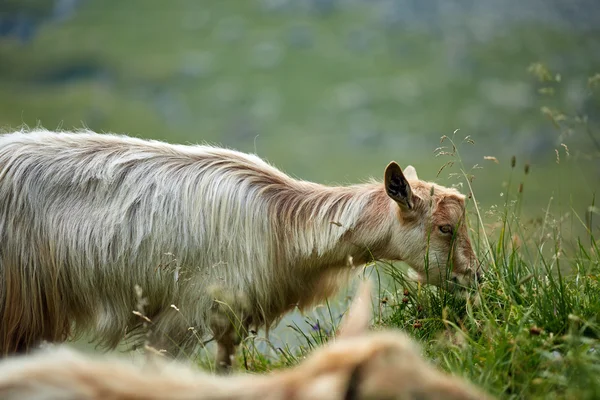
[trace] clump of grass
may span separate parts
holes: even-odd
[[[585,227],[589,237],[573,239],[574,245],[567,245],[568,238],[562,235],[561,222],[552,220],[549,206],[542,222],[531,226],[524,224],[520,211],[526,185],[520,181],[514,194],[510,192],[517,164],[514,157],[510,164],[509,178],[503,208],[494,210],[495,223],[499,228],[495,236],[486,232],[486,218],[478,206],[475,195],[471,193],[474,212],[470,221],[474,242],[479,244],[479,255],[485,260],[486,278],[476,289],[477,303],[470,297],[462,299],[429,287],[412,288],[403,275],[388,267],[391,277],[404,290],[398,295],[391,314],[383,324],[405,330],[423,342],[427,356],[442,368],[456,374],[464,376],[502,398],[597,398],[600,388],[597,377],[600,370],[599,338],[600,294],[600,255],[598,242],[591,228]],[[453,137],[445,139],[451,143],[452,151],[446,154],[454,157],[470,190],[471,178],[462,161]],[[526,179],[531,167],[525,164],[522,177]]]

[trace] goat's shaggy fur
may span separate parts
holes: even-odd
[[[58,133],[39,130],[0,135],[0,343],[0,354],[26,351],[41,341],[61,341],[78,332],[93,332],[97,341],[111,349],[127,335],[135,335],[143,320],[132,313],[139,301],[133,288],[139,284],[147,301],[143,312],[152,321],[153,343],[173,354],[191,349],[210,331],[219,344],[219,363],[228,364],[235,345],[249,326],[268,326],[293,307],[306,307],[334,293],[340,277],[346,275],[349,256],[357,266],[371,259],[403,260],[421,272],[428,257],[431,271],[437,271],[440,278],[451,276],[463,278],[471,276],[474,259],[463,219],[465,198],[456,191],[418,180],[413,168],[406,168],[406,178],[395,162],[388,166],[384,184],[375,182],[347,187],[330,187],[291,178],[254,155],[208,146],[183,146],[116,135],[91,133]],[[433,228],[447,224],[457,226],[456,234],[448,236]],[[447,260],[453,261],[453,270],[446,274]]]
[[[50,349],[35,355],[9,359],[0,364],[0,398],[7,400],[35,399],[40,400],[125,400],[129,399],[218,400],[285,400],[289,399],[302,400],[418,399],[429,400],[484,400],[492,398],[461,379],[441,373],[420,357],[418,347],[403,333],[390,331],[370,334],[366,332],[370,316],[370,296],[365,284],[361,299],[355,300],[352,310],[342,326],[340,336],[323,348],[317,350],[298,366],[266,375],[241,375],[229,377],[211,376],[177,364],[148,366],[144,369],[116,359],[88,357],[67,349]]]

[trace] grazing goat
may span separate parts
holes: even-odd
[[[474,275],[475,258],[464,222],[465,197],[455,190],[419,180],[413,167],[403,170],[393,161],[385,171],[384,182],[334,188],[291,178],[256,156],[209,146],[183,146],[110,134],[53,132],[40,130],[0,135],[0,345],[0,355],[26,351],[43,341],[58,342],[82,333],[93,333],[95,342],[112,349],[125,337],[139,338],[148,319],[152,321],[150,342],[173,355],[186,354],[211,334],[217,343],[217,366],[229,368],[236,346],[250,327],[269,326],[294,307],[305,308],[335,293],[341,279],[350,273],[349,258],[356,266],[374,259],[403,260],[419,272],[427,271],[429,282],[440,285],[450,279],[450,286],[468,285]],[[133,287],[141,286],[145,300],[144,319],[132,312],[140,300]]]
[[[460,378],[450,376],[438,371],[420,356],[419,348],[404,334],[397,331],[367,333],[371,313],[369,284],[363,284],[360,297],[355,300],[341,327],[341,334],[331,342],[317,350],[298,366],[264,375],[238,375],[226,377],[197,372],[181,365],[161,363],[150,368],[143,369],[113,358],[100,359],[82,355],[68,349],[50,349],[34,355],[17,357],[0,363],[0,398],[7,400],[35,399],[40,400],[124,400],[128,399],[219,400],[282,400],[286,399],[303,400],[415,399],[432,400],[483,400],[492,398]]]

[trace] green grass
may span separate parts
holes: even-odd
[[[475,299],[460,300],[443,291],[422,288],[405,292],[402,299],[384,323],[388,326],[401,328],[424,342],[426,354],[440,367],[453,373],[464,376],[502,398],[597,398],[600,392],[597,376],[600,365],[600,357],[597,353],[600,309],[600,247],[592,231],[569,244],[562,233],[564,223],[549,217],[535,226],[524,224],[520,216],[521,193],[517,190],[511,200],[507,200],[503,208],[496,211],[501,227],[498,235],[489,235],[472,223],[474,240],[481,245],[478,253],[486,255],[487,278],[478,288]],[[394,280],[403,283],[403,275],[393,274]],[[470,221],[483,219],[481,213],[475,213]]]

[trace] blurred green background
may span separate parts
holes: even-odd
[[[209,142],[256,153],[294,176],[325,183],[349,183],[380,176],[389,160],[415,165],[421,178],[448,184],[459,183],[448,175],[459,171],[456,164],[436,175],[449,158],[434,156],[441,137],[459,129],[455,139],[460,143],[467,134],[476,143],[459,146],[467,170],[476,165],[475,194],[486,208],[504,202],[512,155],[518,157],[513,184],[521,182],[524,162],[533,166],[525,184],[524,212],[533,219],[542,214],[552,195],[557,217],[572,209],[582,216],[589,212],[594,193],[600,186],[600,147],[598,79],[589,79],[600,71],[600,2],[594,0],[373,0],[0,0],[0,129],[7,131],[40,125],[48,129],[89,129],[185,143]],[[549,75],[538,65],[537,75],[528,72],[529,65],[540,62],[551,71]],[[500,163],[483,159],[494,155]]]

